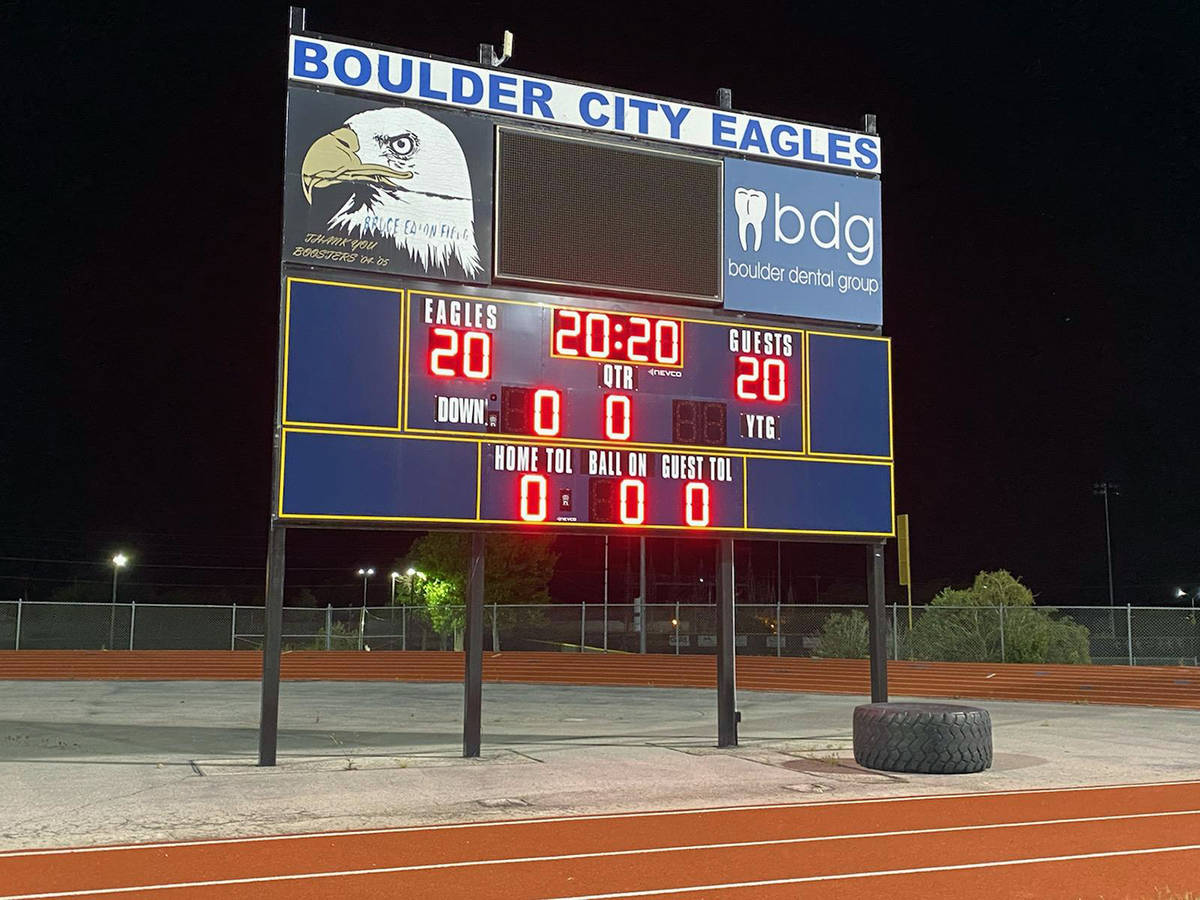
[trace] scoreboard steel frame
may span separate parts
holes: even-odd
[[[883,550],[895,522],[890,343],[874,318],[835,322],[724,309],[730,290],[722,284],[726,162],[749,155],[689,141],[674,147],[628,134],[587,135],[577,123],[509,126],[514,109],[451,111],[445,93],[400,98],[362,90],[371,56],[401,53],[365,43],[332,42],[306,29],[304,9],[289,9],[289,45],[332,54],[336,85],[289,71],[281,288],[258,764],[274,766],[277,748],[286,534],[293,527],[460,529],[472,532],[465,601],[463,756],[480,756],[485,532],[490,530],[663,535],[717,538],[717,747],[736,746],[733,539],[832,541],[866,545],[871,692],[874,703],[887,700]],[[665,206],[648,207],[612,167],[584,168],[596,184],[622,189],[622,215],[658,225],[661,270],[612,266],[612,253],[597,252],[587,278],[556,278],[545,261],[530,210],[516,217],[514,268],[501,267],[501,132],[619,150],[657,161],[629,184],[645,184],[654,166],[673,158],[719,168],[715,180],[673,172],[676,192]],[[368,238],[358,190],[405,204],[420,194],[439,211],[413,232],[419,249]],[[490,79],[495,91],[523,76],[549,91],[552,83],[508,70],[497,75],[495,49],[483,44],[478,68],[428,55],[404,58],[426,74],[446,62],[464,79]],[[872,115],[860,134],[775,122],[782,129],[875,148],[863,177],[878,179],[878,140]],[[776,121],[732,113],[730,92],[720,89],[718,107],[691,111],[764,127]],[[350,184],[355,192],[318,212],[315,195]],[[712,272],[696,260],[713,251],[719,274],[714,296],[698,273]],[[442,148],[429,169],[407,167],[421,146]],[[416,177],[436,174],[451,181],[404,196]],[[575,169],[561,169],[536,189],[572,182]],[[546,256],[549,263],[586,259],[591,243],[574,256]],[[362,253],[325,252],[352,240]],[[565,97],[588,86],[558,81]],[[448,241],[435,250],[420,235]],[[473,228],[473,252],[460,241]],[[842,178],[858,178],[842,159]],[[592,92],[625,103],[618,92]]]

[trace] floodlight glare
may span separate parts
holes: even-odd
[[[409,567],[406,571],[406,575],[410,577],[415,576],[416,572],[415,568]]]
[[[1181,588],[1177,587],[1175,593],[1175,598],[1180,598],[1186,595],[1186,591]]]
[[[390,578],[393,580],[399,579],[401,577],[399,573],[394,571],[390,573]]]
[[[128,562],[128,557],[124,554],[119,552],[112,558],[111,562],[118,568],[123,568]]]

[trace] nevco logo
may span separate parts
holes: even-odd
[[[682,378],[682,373],[677,370],[668,370],[656,368],[648,368],[648,374],[652,376],[658,376],[676,378]]]
[[[846,257],[855,265],[864,266],[873,260],[875,252],[875,220],[873,216],[851,215],[842,223],[841,202],[834,201],[832,209],[819,209],[807,216],[799,207],[784,203],[779,192],[773,192],[773,239],[777,244],[796,245],[808,237],[816,247],[825,250],[845,250]],[[738,219],[738,234],[742,250],[759,252],[762,242],[762,232],[769,208],[768,195],[760,190],[739,185],[734,192],[734,206]]]

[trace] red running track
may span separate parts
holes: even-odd
[[[938,697],[1122,704],[1200,709],[1200,667],[1143,667],[889,661],[888,690],[894,696]],[[261,653],[254,651],[0,651],[0,679],[257,680],[261,675]],[[507,652],[484,655],[483,680],[490,682],[713,688],[716,681],[715,657],[696,655]],[[281,676],[284,680],[383,680],[461,682],[464,673],[462,653],[434,651],[298,651],[283,654]],[[739,657],[737,661],[738,688],[752,690],[855,694],[870,694],[867,660]]]
[[[1200,890],[1200,781],[1167,784],[891,799],[481,823],[437,827],[0,853],[0,900],[60,897],[191,898],[277,900],[331,896],[361,898],[606,898],[629,897],[810,898],[886,897],[891,898],[1173,898]]]

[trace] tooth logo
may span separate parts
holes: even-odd
[[[734,194],[734,203],[739,222],[739,234],[741,246],[744,251],[749,250],[747,242],[747,230],[752,227],[754,233],[753,250],[758,251],[761,245],[762,229],[762,224],[767,208],[767,198],[765,193],[759,190],[742,187],[738,187]]]

